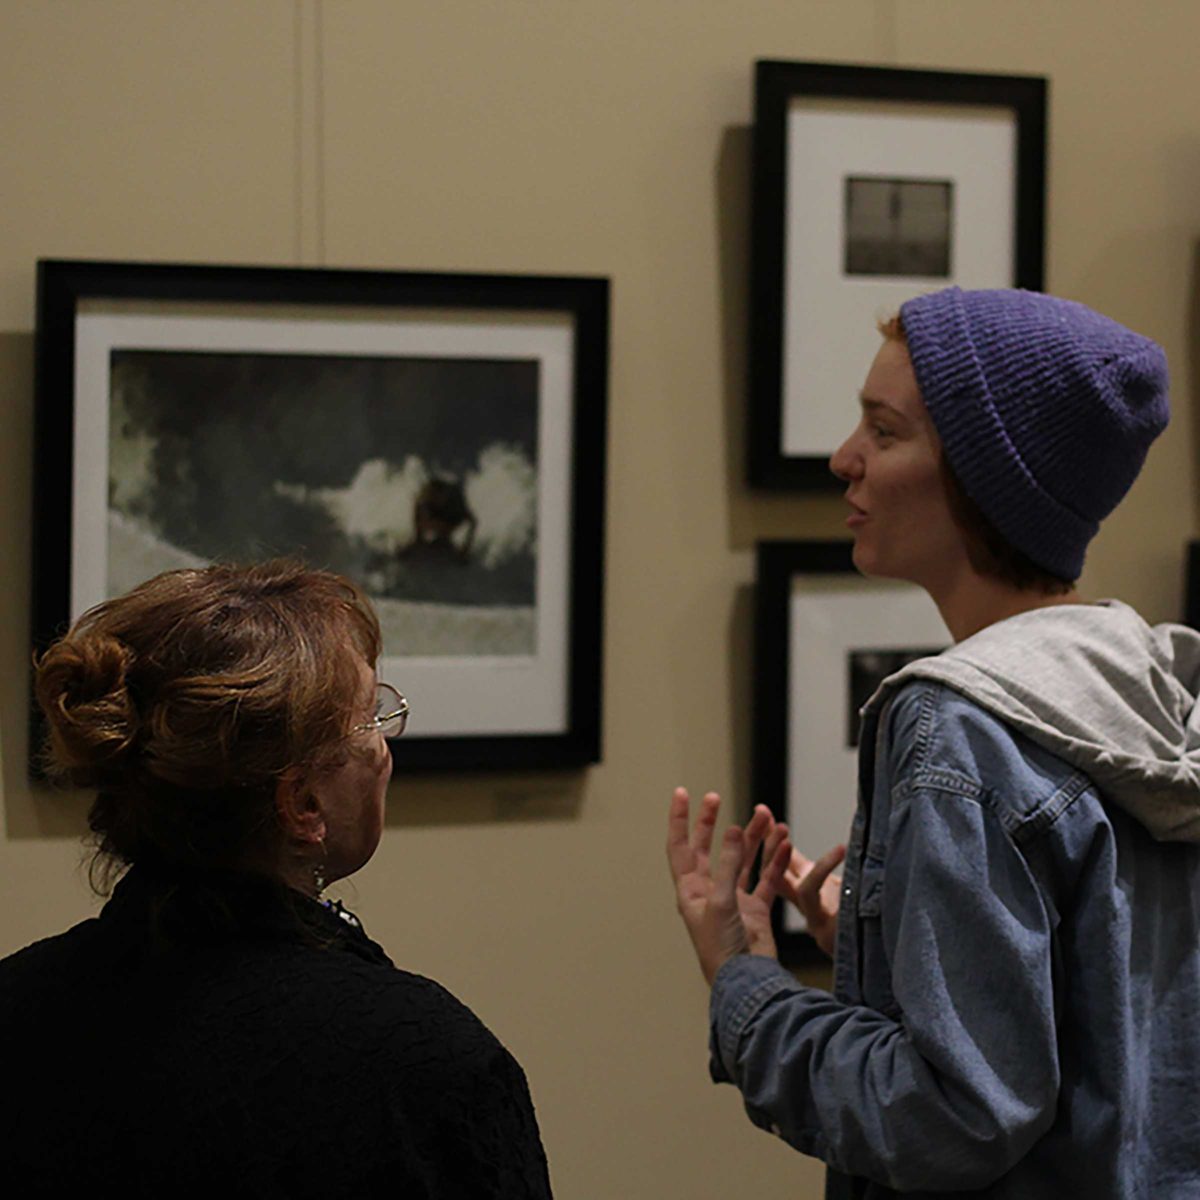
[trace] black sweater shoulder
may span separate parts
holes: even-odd
[[[0,1055],[7,1078],[0,1105],[0,1153],[22,1180],[25,1194],[160,1195],[207,1185],[223,1194],[265,1197],[410,1196],[416,1200],[464,1197],[549,1198],[548,1172],[527,1083],[521,1067],[472,1011],[433,980],[395,968],[374,942],[324,910],[240,909],[235,922],[195,923],[163,941],[152,932],[148,906],[126,892],[94,919],[0,961]]]

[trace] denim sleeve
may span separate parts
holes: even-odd
[[[741,956],[723,965],[714,982],[711,1000],[713,1077],[739,1086],[752,1121],[840,1171],[872,1179],[899,1191],[967,1189],[987,1186],[1017,1162],[1053,1122],[1059,1086],[1051,965],[1051,923],[1035,880],[994,814],[972,799],[936,788],[917,788],[898,798],[892,810],[879,916],[861,920],[863,938],[879,937],[895,1000],[885,1010],[841,1003],[826,992],[799,985],[772,960]]]

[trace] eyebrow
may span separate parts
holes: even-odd
[[[862,409],[868,414],[883,411],[902,421],[908,420],[904,413],[883,401],[865,396],[860,394],[859,398]]]

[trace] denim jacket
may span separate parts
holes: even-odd
[[[894,1195],[967,1194],[1005,1200],[1175,1200],[1200,1196],[1200,849],[1194,840],[1159,841],[1131,810],[1099,792],[1091,776],[951,684],[945,667],[939,680],[912,669],[866,711],[860,745],[859,800],[844,867],[833,994],[800,985],[771,959],[739,955],[720,968],[711,997],[713,1078],[739,1085],[751,1120],[830,1165],[829,1196],[877,1200]],[[1187,822],[1176,813],[1154,832],[1182,828]]]

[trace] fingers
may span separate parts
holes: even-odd
[[[689,819],[690,799],[686,788],[678,787],[673,792],[669,807],[667,839],[666,846],[668,861],[673,875],[677,878],[688,870],[692,862],[692,854],[689,842]]]
[[[791,861],[789,868],[789,873],[794,876],[797,883],[812,868],[813,862],[809,859],[798,849],[794,848]]]
[[[703,869],[707,867],[720,805],[720,795],[710,791],[703,797],[692,833],[691,847],[699,866]]]
[[[792,858],[793,850],[786,825],[776,823],[764,844],[762,863],[758,883],[754,891],[754,895],[768,905],[773,902],[775,895],[783,890],[785,874]]]
[[[846,851],[845,845],[837,845],[814,862],[810,862],[799,879],[795,889],[795,902],[807,916],[819,914],[823,911],[821,900],[821,889],[833,871],[844,859]]]
[[[819,890],[835,868],[842,863],[846,854],[846,846],[838,845],[828,851],[812,864],[804,879],[803,885],[815,891]]]
[[[767,806],[757,804],[744,830],[732,825],[721,844],[714,880],[736,858],[737,869],[727,883],[731,897],[737,889],[748,890],[751,870],[762,847],[762,870],[772,867],[771,881],[767,884],[772,896],[784,886],[783,879],[793,853],[786,827],[777,823]],[[696,874],[707,875],[720,805],[720,795],[715,792],[706,792],[690,831],[690,798],[686,788],[678,787],[673,792],[668,811],[667,854],[672,873],[677,881],[685,875]]]
[[[743,830],[735,825],[726,830],[722,840],[714,877],[713,901],[721,908],[729,911],[736,910],[737,903],[736,896],[738,881],[746,856],[746,836]]]
[[[843,844],[832,848],[816,861],[808,859],[800,850],[793,848],[792,858],[787,873],[794,884],[800,884],[819,868],[819,872],[814,884],[818,889],[826,880],[834,868],[844,860],[846,848]]]
[[[672,873],[676,879],[692,871],[707,872],[709,856],[720,806],[720,795],[711,791],[704,796],[694,825],[689,832],[690,798],[686,788],[678,787],[673,792],[668,811],[667,854]]]
[[[737,885],[744,890],[748,889],[750,876],[757,853],[765,837],[769,837],[774,828],[774,818],[765,805],[757,805],[745,829],[745,835],[743,861]]]

